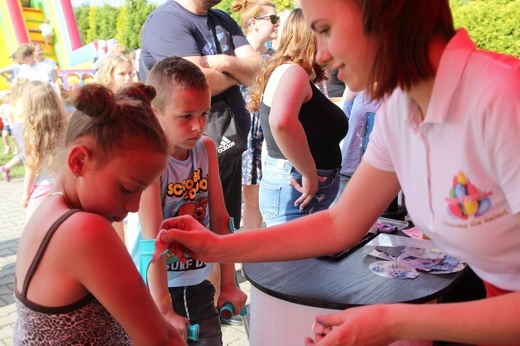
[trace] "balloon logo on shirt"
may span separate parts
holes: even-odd
[[[492,193],[484,193],[473,184],[469,180],[461,170],[453,177],[452,186],[449,193],[449,197],[445,199],[448,201],[448,214],[455,219],[467,220],[469,216],[479,217],[488,211],[491,207],[491,201],[489,197]]]

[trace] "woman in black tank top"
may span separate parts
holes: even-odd
[[[315,58],[317,50],[315,35],[304,21],[301,10],[295,9],[290,14],[283,28],[279,49],[260,72],[253,86],[248,106],[253,111],[259,111],[267,149],[267,155],[260,187],[260,209],[265,223],[269,226],[285,222],[329,207],[336,195],[339,187],[338,173],[341,166],[341,154],[339,144],[346,134],[348,127],[347,119],[342,110],[321,93],[315,85],[323,81],[326,75],[323,67],[316,63]]]

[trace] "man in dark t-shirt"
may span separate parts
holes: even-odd
[[[142,81],[146,81],[146,76],[155,63],[169,56],[177,55],[187,59],[198,65],[206,75],[213,97],[228,91],[226,95],[232,108],[241,132],[247,136],[250,121],[249,114],[246,110],[244,100],[236,86],[241,85],[249,86],[254,75],[262,64],[261,58],[248,43],[237,23],[225,12],[211,8],[221,0],[170,0],[156,8],[149,16],[143,27],[141,40],[140,77]],[[221,181],[223,186],[225,203],[229,213],[234,219],[236,228],[239,229],[241,214],[241,154],[225,161],[219,160]],[[218,37],[218,47],[214,38]],[[221,144],[216,142],[217,147]]]

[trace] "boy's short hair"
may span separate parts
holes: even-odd
[[[146,84],[154,87],[157,92],[156,98],[152,101],[152,105],[159,111],[163,111],[171,100],[171,96],[175,89],[188,90],[188,89],[201,90],[207,90],[209,87],[205,75],[197,65],[179,56],[168,57],[154,65],[147,78]]]
[[[15,54],[15,57],[21,60],[22,59],[26,57],[30,56],[34,54],[34,45],[31,43],[27,43],[19,46]]]

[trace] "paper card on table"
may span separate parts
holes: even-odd
[[[447,273],[451,273],[462,270],[465,265],[455,258],[448,256],[430,240],[410,238],[388,234],[380,234],[364,246],[364,252],[369,255],[379,258],[398,262],[409,266],[419,270],[426,271],[437,274]]]
[[[416,227],[411,227],[413,228],[403,229],[402,232],[404,233],[408,236],[415,239],[424,239],[424,235],[423,232]]]
[[[369,270],[376,275],[388,278],[397,279],[412,279],[418,276],[419,274],[414,268],[405,264],[393,261],[380,261],[369,264]]]
[[[379,258],[388,259],[388,256],[386,256],[381,252],[376,250],[376,246],[396,247],[400,246],[409,247],[421,248],[429,250],[437,248],[434,243],[430,240],[420,239],[416,239],[400,236],[389,234],[380,234],[373,239],[364,246],[364,251],[365,253]]]

